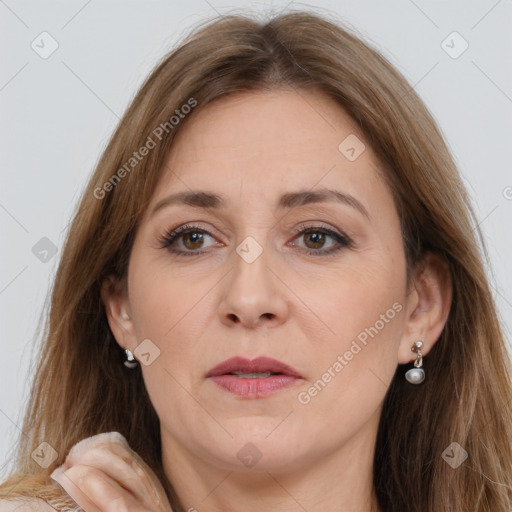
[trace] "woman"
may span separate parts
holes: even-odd
[[[480,235],[471,206],[447,147],[428,110],[402,76],[380,54],[338,24],[313,14],[298,11],[261,23],[244,16],[227,16],[200,27],[156,67],[131,104],[97,166],[74,217],[54,286],[48,325],[20,443],[16,471],[0,488],[4,510],[12,510],[21,495],[28,510],[79,506],[86,510],[298,510],[393,511],[510,511],[512,507],[512,393],[510,364],[475,234]],[[35,462],[34,452],[51,461],[44,468]]]

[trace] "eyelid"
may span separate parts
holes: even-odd
[[[335,228],[321,221],[310,221],[312,222],[316,222],[315,224],[307,225],[303,221],[298,227],[292,228],[292,232],[296,234],[301,234],[305,231],[309,229],[313,229],[324,230],[328,231],[333,232],[340,236],[348,239],[348,237],[341,232]]]

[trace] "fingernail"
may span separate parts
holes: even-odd
[[[54,470],[50,476],[50,478],[56,481],[60,484],[61,483],[59,479],[62,474],[62,468],[59,466]]]

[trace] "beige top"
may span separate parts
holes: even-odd
[[[0,499],[0,512],[84,512],[82,508],[76,504],[76,502],[69,497],[56,496],[55,493],[47,491],[39,491],[38,498],[30,497],[14,497],[10,499]]]
[[[57,509],[52,508],[48,503],[41,499],[37,498],[26,497],[25,498],[0,499],[0,512],[52,512]]]

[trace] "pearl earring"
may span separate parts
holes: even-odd
[[[129,349],[125,349],[126,356],[126,360],[124,361],[124,365],[129,368],[131,369],[135,368],[138,364],[138,363],[135,359],[132,353]]]
[[[419,384],[424,381],[425,377],[425,373],[422,367],[423,365],[422,354],[421,349],[423,345],[423,341],[415,341],[410,350],[417,354],[417,358],[414,362],[414,368],[409,369],[405,374],[406,380],[412,384]]]

